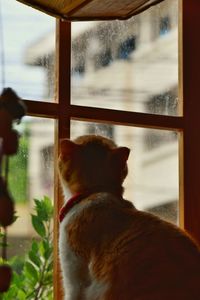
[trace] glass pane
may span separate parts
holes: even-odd
[[[166,115],[175,115],[179,114],[178,90],[177,92],[178,78],[178,0],[166,0],[161,4],[154,7],[141,14],[126,21],[75,23],[72,24],[72,103],[78,105],[108,108],[120,110],[141,112]]]
[[[0,41],[0,67],[1,71],[0,78],[0,87],[12,87],[19,95],[25,99],[54,101],[54,62],[55,40],[55,19],[14,0],[7,0],[5,1],[0,1]]]
[[[178,136],[176,132],[160,130],[137,128],[107,124],[93,123],[78,121],[72,121],[71,126],[71,134],[72,138],[85,134],[96,134],[105,136],[114,139],[119,146],[128,146],[131,150],[130,156],[128,162],[129,173],[124,185],[125,189],[125,198],[133,202],[137,209],[149,211],[171,222],[176,223],[178,222],[178,213],[177,209],[178,205],[179,193],[178,164]]]
[[[25,117],[20,125],[16,125],[16,129],[21,133],[19,150],[17,155],[9,158],[9,166],[8,187],[15,201],[15,207],[17,219],[12,225],[7,228],[8,236],[8,242],[9,246],[7,249],[9,261],[13,267],[13,270],[17,272],[20,276],[23,275],[27,278],[23,282],[23,286],[18,287],[18,290],[23,289],[27,294],[32,293],[36,296],[36,289],[40,290],[39,283],[33,282],[40,273],[45,272],[44,276],[50,295],[48,296],[45,291],[41,299],[52,299],[52,247],[52,212],[53,198],[54,180],[53,176],[54,172],[53,167],[54,121],[41,118]],[[5,299],[26,299],[16,294],[9,295],[5,294]],[[37,203],[39,215],[33,222],[31,214],[38,216],[34,208]],[[51,262],[51,267],[49,270],[47,281],[47,271],[43,271]],[[16,287],[14,282],[14,286],[10,289],[14,293]],[[23,265],[28,262],[32,266]],[[41,287],[44,288],[43,283],[41,283]],[[34,198],[38,200],[36,204]],[[37,282],[41,282],[41,277]],[[32,244],[35,239],[35,245]],[[19,278],[19,285],[21,279]]]

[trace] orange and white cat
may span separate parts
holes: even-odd
[[[129,149],[125,147],[118,147],[110,140],[100,136],[89,135],[80,137],[73,141],[67,140],[61,140],[61,151],[59,161],[59,173],[64,192],[70,191],[72,198],[66,201],[60,213],[60,233],[59,244],[60,258],[65,294],[65,299],[74,300],[200,300],[200,252],[198,248],[188,235],[175,226],[160,219],[148,213],[137,210],[132,203],[123,198],[123,189],[122,184],[127,174],[127,161],[129,154]]]

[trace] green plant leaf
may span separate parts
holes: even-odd
[[[44,201],[43,199],[44,205],[48,215],[48,219],[51,219],[53,216],[53,205],[51,200],[48,196],[44,196]]]
[[[22,300],[26,300],[26,293],[24,291],[20,290],[19,290],[17,295],[18,297],[18,299]]]
[[[35,202],[35,210],[37,214],[37,215],[41,221],[48,221],[48,216],[47,212],[45,208],[44,202],[42,200],[40,201],[36,199],[34,200]]]
[[[53,260],[51,261],[50,262],[47,267],[47,272],[54,270],[53,269]]]
[[[47,240],[43,240],[42,244],[43,242],[44,256],[47,261],[50,257],[52,253],[52,248],[48,241]]]
[[[36,280],[33,281],[37,281],[38,279],[38,273],[36,269],[32,263],[28,262],[26,262],[25,265],[26,270],[30,276]]]
[[[44,236],[45,238],[46,232],[45,227],[43,223],[38,216],[32,215],[32,224],[37,233],[43,238]]]
[[[9,300],[13,299],[20,300],[34,300],[36,296],[36,288],[40,289],[39,294],[40,300],[53,300],[53,256],[52,233],[50,223],[52,219],[53,213],[53,206],[51,201],[46,195],[42,200],[35,199],[35,213],[32,217],[32,223],[33,227],[40,237],[40,240],[32,240],[32,244],[28,253],[25,257],[16,256],[9,260],[9,263],[13,270],[13,276],[12,280],[11,287],[8,292],[3,294],[3,300]],[[0,242],[2,242],[2,235],[0,232]]]
[[[31,248],[33,252],[37,253],[39,250],[38,242],[34,240],[32,240],[32,247]]]
[[[31,300],[35,299],[35,290],[34,290],[30,292],[26,295],[26,300]]]
[[[17,289],[21,289],[24,288],[24,276],[22,275],[20,275],[14,272],[13,274],[12,285],[13,287],[14,285]]]
[[[38,243],[39,249],[39,253],[41,257],[44,257],[44,253],[45,251],[42,241]]]
[[[13,285],[12,285],[10,289],[9,288],[8,292],[4,293],[0,299],[7,300],[16,299],[16,298],[18,291],[17,287]]]
[[[42,200],[34,199],[35,205],[35,210],[37,213],[37,214],[41,221],[48,221],[51,217],[52,219],[53,213],[53,208],[50,198],[46,196],[44,196],[44,198]]]
[[[33,264],[39,268],[40,268],[41,264],[41,260],[39,256],[37,255],[38,253],[33,251],[32,249],[31,251],[29,251],[28,255],[30,260]]]

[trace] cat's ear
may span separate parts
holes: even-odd
[[[121,165],[121,166],[125,166],[126,163],[128,159],[130,153],[130,149],[126,147],[117,147],[119,148],[112,149],[112,158],[114,162]]]
[[[78,145],[72,141],[68,139],[61,139],[60,142],[60,154],[64,157],[69,157],[75,153],[79,147],[79,145]]]

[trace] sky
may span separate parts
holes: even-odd
[[[0,0],[0,92],[4,86],[14,88],[20,97],[27,99],[34,99],[38,100],[43,97],[45,89],[45,74],[43,68],[37,67],[27,66],[24,62],[27,48],[34,44],[34,43],[47,34],[55,29],[55,18],[51,17],[32,8],[24,5],[15,0]],[[2,56],[3,54],[5,63],[2,63]],[[5,77],[5,85],[3,86],[3,77]],[[3,72],[4,76],[1,76]]]

